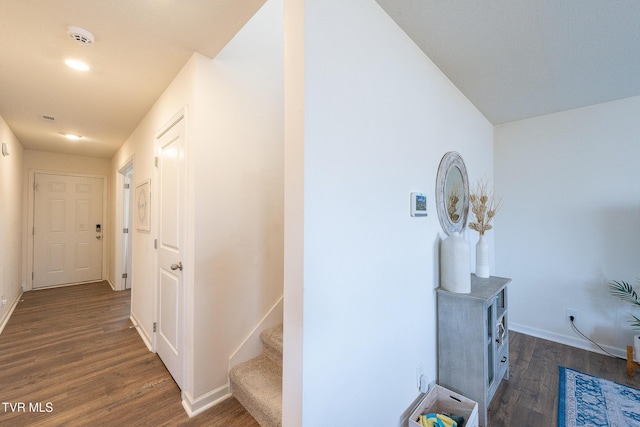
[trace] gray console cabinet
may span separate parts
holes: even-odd
[[[479,278],[471,274],[471,292],[467,294],[452,293],[441,288],[437,288],[438,324],[438,384],[477,402],[478,406],[479,424],[486,427],[488,423],[487,418],[487,408],[501,380],[509,377],[507,285],[512,279],[497,277]]]

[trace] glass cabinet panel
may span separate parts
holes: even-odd
[[[487,322],[487,357],[486,361],[487,365],[487,388],[493,383],[494,379],[494,344],[493,346],[494,339],[494,326],[493,305],[489,305],[487,308],[486,318]]]

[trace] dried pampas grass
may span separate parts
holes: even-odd
[[[475,215],[476,221],[469,223],[469,228],[478,231],[480,235],[484,235],[485,231],[491,230],[493,227],[490,223],[502,206],[502,198],[496,198],[495,193],[488,190],[488,185],[484,180],[479,180],[469,197],[472,213]]]

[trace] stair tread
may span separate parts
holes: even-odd
[[[253,414],[252,409],[260,411],[262,414],[253,416],[257,419],[261,419],[263,414],[269,421],[269,425],[280,425],[282,417],[282,370],[280,366],[263,354],[255,358],[234,367],[230,373],[230,377],[234,391],[243,405],[249,406],[248,411]],[[243,401],[245,396],[248,401]]]

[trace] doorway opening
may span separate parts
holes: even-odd
[[[131,289],[133,285],[132,264],[132,255],[133,225],[132,221],[133,209],[133,175],[134,169],[133,160],[131,157],[118,171],[117,177],[116,214],[115,245],[116,253],[115,286],[116,290],[124,290]]]

